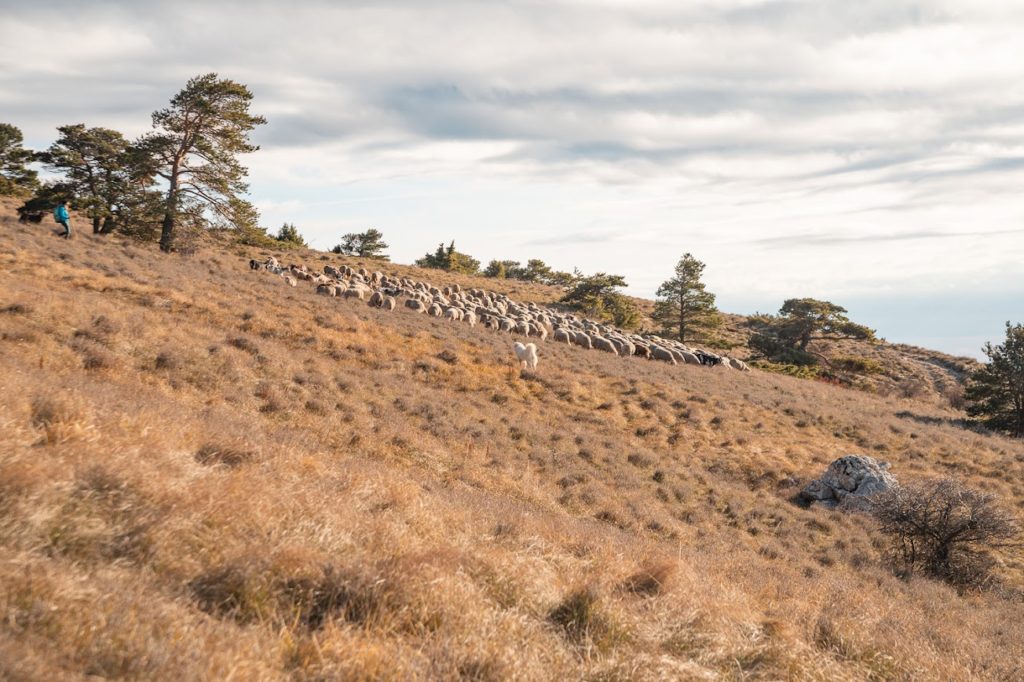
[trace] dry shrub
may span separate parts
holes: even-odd
[[[966,406],[965,387],[961,384],[953,384],[944,388],[941,394],[949,407],[955,410],[964,410]]]
[[[154,367],[157,369],[175,370],[180,368],[183,363],[179,355],[175,352],[171,350],[166,350],[159,353],[154,360]]]
[[[253,355],[258,355],[260,351],[259,347],[250,339],[240,336],[228,338],[227,344],[233,347]]]
[[[26,315],[32,313],[34,309],[30,304],[22,303],[12,303],[0,309],[0,313],[9,314],[15,314]]]
[[[86,411],[80,404],[69,399],[49,396],[38,396],[32,400],[30,407],[30,419],[33,426],[43,431],[42,443],[50,445],[59,443],[76,438],[82,438],[93,429]]]
[[[118,363],[117,357],[101,343],[86,335],[76,334],[69,346],[78,353],[82,359],[83,367],[88,370],[100,370],[114,368]]]
[[[223,465],[229,467],[237,467],[257,460],[260,455],[260,450],[248,443],[240,442],[209,442],[204,444],[196,451],[194,459],[201,464],[210,466],[217,465]]]
[[[994,562],[991,553],[1020,546],[1020,530],[1010,512],[1000,508],[994,495],[973,490],[954,479],[946,478],[898,487],[877,495],[872,502],[872,513],[879,523],[880,530],[890,538],[890,559],[898,574],[908,577],[917,572],[962,587],[981,587],[990,584]]]
[[[559,627],[568,640],[577,645],[592,645],[602,651],[609,649],[622,639],[622,634],[612,622],[600,603],[600,598],[595,587],[582,587],[569,592],[548,614],[549,620]]]
[[[631,593],[643,596],[653,596],[663,592],[666,588],[676,569],[676,563],[666,561],[647,566],[627,578],[621,585],[622,589]]]

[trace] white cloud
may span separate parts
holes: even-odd
[[[1019,187],[1024,179],[1024,110],[1024,4],[991,0],[843,0],[625,1],[521,0],[497,3],[404,1],[256,3],[0,2],[0,111],[38,146],[50,143],[57,125],[81,121],[138,134],[189,76],[212,70],[250,85],[269,124],[256,135],[263,149],[247,160],[258,202],[271,226],[293,220],[321,246],[344,232],[373,225],[389,236],[396,259],[410,260],[450,237],[481,258],[541,256],[559,267],[622,272],[639,293],[651,294],[684,249],[708,262],[708,279],[726,300],[767,300],[789,294],[898,296],[953,284],[982,294],[997,287],[1024,290],[1024,280],[1010,265],[1024,258]],[[590,236],[572,245],[559,235]]]

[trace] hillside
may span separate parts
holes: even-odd
[[[192,257],[164,256],[150,245],[80,233],[70,242],[53,238],[48,225],[19,226],[8,211],[0,221],[0,662],[2,679],[457,679],[491,680],[824,679],[1020,680],[1024,626],[1024,560],[1019,555],[999,568],[1000,586],[965,595],[932,580],[895,578],[883,564],[884,542],[866,516],[794,504],[794,492],[842,453],[861,452],[888,460],[900,481],[948,474],[995,495],[1024,518],[1024,443],[959,428],[961,414],[938,402],[879,395],[758,371],[750,373],[648,361],[542,342],[540,368],[526,373],[512,363],[512,336],[398,309],[384,312],[355,299],[318,297],[306,281],[293,288],[269,273],[249,271],[247,260],[265,255],[255,249],[211,244]],[[549,302],[554,292],[542,286],[459,277],[388,264],[384,271],[446,285],[485,286],[527,301]],[[350,261],[310,251],[284,256],[315,269]],[[928,353],[887,346],[910,368],[935,364]]]

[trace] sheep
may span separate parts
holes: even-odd
[[[464,320],[471,328],[475,327],[477,322],[477,318],[476,314],[472,311],[467,311],[464,316]]]
[[[334,285],[323,284],[319,284],[316,289],[316,294],[332,297],[336,296],[336,291]]]
[[[281,274],[282,277],[286,284],[292,287],[297,287],[297,279],[293,276],[289,274]]]
[[[367,304],[371,307],[382,307],[384,303],[384,294],[379,291],[375,291],[370,297]]]
[[[445,309],[443,313],[444,318],[455,321],[459,321],[462,319],[463,315],[462,311],[453,307]]]
[[[589,349],[593,348],[591,337],[585,332],[575,332],[574,339],[575,344],[584,348]]]
[[[537,346],[533,343],[524,344],[520,342],[515,342],[513,346],[515,354],[523,368],[536,369],[538,363]]]
[[[729,357],[728,361],[732,366],[735,369],[745,372],[749,372],[751,371],[749,367],[746,363],[739,359]]]
[[[700,360],[694,353],[687,351],[681,351],[684,360],[686,364],[698,365],[702,364]]]
[[[365,290],[361,288],[350,288],[345,290],[343,294],[344,298],[355,298],[359,300],[364,300],[365,294]]]
[[[421,313],[426,313],[426,305],[421,301],[415,298],[410,298],[405,301],[405,306],[410,309],[416,312]]]
[[[615,355],[620,355],[614,344],[604,337],[595,335],[596,336],[591,337],[593,348],[614,354]]]
[[[386,310],[391,311],[395,310],[396,306],[396,299],[391,296],[385,296],[381,305],[382,309]]]
[[[650,350],[650,354],[653,359],[664,361],[674,365],[678,363],[670,351],[660,346],[652,346]]]
[[[559,328],[555,328],[553,335],[553,341],[557,342],[566,343],[571,345],[570,332],[562,328],[558,327]]]

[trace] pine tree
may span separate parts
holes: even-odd
[[[705,333],[720,324],[720,318],[715,307],[715,295],[706,291],[705,285],[700,279],[706,265],[689,254],[685,253],[676,264],[673,277],[663,283],[656,292],[658,299],[653,316],[654,320],[662,325],[665,334],[674,336],[684,342],[698,333]]]
[[[1006,322],[1006,339],[1003,344],[993,346],[989,341],[982,349],[990,361],[971,374],[965,394],[968,414],[977,418],[989,428],[1007,432],[1014,437],[1024,437],[1024,325]]]
[[[288,246],[302,247],[306,246],[306,242],[297,229],[294,224],[285,222],[281,227],[276,237],[277,241],[282,242]]]
[[[627,286],[625,279],[619,275],[614,275],[600,272],[590,276],[586,276],[576,270],[568,290],[559,301],[595,319],[612,323],[620,327],[630,329],[639,325],[640,314],[637,308],[628,298],[618,291],[618,288]]]
[[[117,131],[104,128],[88,128],[83,124],[59,126],[60,137],[39,157],[46,165],[64,175],[66,185],[76,198],[76,205],[92,222],[93,233],[110,233],[113,229],[115,216],[133,188],[133,165],[131,161],[128,141]]]
[[[252,93],[243,85],[211,73],[192,78],[171,101],[170,106],[153,114],[153,125],[156,131],[142,140],[155,160],[157,172],[167,183],[160,245],[163,251],[174,249],[175,231],[184,220],[200,228],[216,224],[241,228],[255,226],[258,217],[255,207],[240,197],[249,189],[244,179],[248,171],[238,162],[237,155],[257,151],[258,147],[249,143],[249,134],[258,125],[265,123],[265,118],[249,114]]]
[[[440,269],[452,272],[459,272],[473,275],[480,274],[480,262],[468,255],[457,251],[454,240],[446,247],[442,242],[433,254],[429,253],[422,258],[415,261],[415,265],[419,267]]]
[[[22,147],[23,137],[20,129],[10,124],[0,123],[0,196],[7,195],[23,195],[35,189],[37,185],[37,173],[26,165],[34,160],[36,154]]]
[[[377,229],[371,228],[361,233],[349,233],[343,236],[342,241],[332,251],[340,254],[363,258],[373,258],[387,261],[390,257],[384,252],[390,247],[383,240],[383,234]]]

